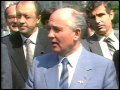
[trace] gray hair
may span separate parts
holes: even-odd
[[[12,2],[14,3],[9,4],[9,6],[7,6],[4,13],[5,17],[6,20],[7,18],[7,14],[8,16],[7,11],[7,9],[14,5],[16,5],[17,2]]]
[[[80,28],[82,31],[86,31],[87,27],[87,25],[85,17],[83,13],[72,12],[74,13],[72,13],[73,19],[74,19],[72,24],[71,27],[73,30],[76,30],[76,28]]]

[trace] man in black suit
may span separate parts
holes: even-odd
[[[109,1],[89,1],[87,6],[86,8],[86,12],[91,25],[95,31],[94,35],[93,35],[88,39],[90,51],[97,54],[101,55],[112,60],[113,58],[113,54],[115,50],[118,50],[119,48],[119,35],[115,35],[114,32],[112,25],[112,20],[114,16],[114,13],[112,7],[112,3]],[[109,38],[111,39],[112,47],[111,45],[112,49],[114,46],[114,51],[112,51],[111,52],[110,43],[109,46],[105,39],[106,39]]]
[[[10,58],[8,54],[8,50],[6,45],[2,43],[1,46],[1,89],[12,89],[12,74],[11,65]]]
[[[26,61],[27,63],[26,56],[26,50],[25,43],[26,39],[30,39],[31,41],[30,45],[32,53],[33,58],[39,55],[47,53],[51,51],[49,40],[47,36],[47,31],[40,29],[38,29],[37,24],[39,23],[40,19],[41,9],[38,2],[36,1],[21,1],[16,4],[17,16],[18,25],[19,31],[11,35],[6,36],[2,38],[3,44],[4,42],[7,46],[9,51],[9,53],[12,58],[11,63],[12,61],[12,66],[13,74],[12,72],[13,78],[13,88],[15,89],[19,89],[24,88],[24,86],[25,82],[28,77],[28,71]]]
[[[119,50],[115,51],[115,53],[113,55],[113,59],[115,66],[118,78],[118,86],[119,84]]]

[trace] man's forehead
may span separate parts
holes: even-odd
[[[17,4],[19,5],[20,4],[26,5],[24,4],[34,4],[34,2],[32,1],[21,1]]]
[[[17,6],[17,10],[18,8],[22,8],[22,7],[27,9],[31,9],[30,10],[34,8],[35,8],[35,6],[33,2],[31,1],[21,1],[17,4],[16,8]]]
[[[54,11],[50,17],[50,20],[53,20],[51,21],[56,20],[60,20],[58,19],[63,20],[67,20],[71,18],[71,12],[66,9],[65,10],[63,9],[58,9],[60,10],[56,10],[55,13]]]
[[[10,11],[14,9],[15,10],[16,9],[16,5],[12,5],[8,7],[7,10],[8,11]]]
[[[106,9],[104,5],[105,4],[102,4],[98,6],[92,10],[92,13],[97,12],[101,12],[106,11]]]
[[[21,13],[25,13],[25,14],[29,13],[30,14],[29,12],[31,12],[31,14],[36,11],[35,5],[33,3],[29,2],[23,3],[22,2],[18,4],[16,9],[18,14],[18,12]],[[29,3],[30,3],[30,4],[29,5]]]

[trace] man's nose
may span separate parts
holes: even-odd
[[[25,22],[25,18],[26,17],[22,16],[18,18],[18,22],[20,23],[24,23]]]
[[[48,32],[48,36],[49,38],[53,38],[54,37],[54,33],[52,29],[51,28]]]
[[[100,23],[101,19],[100,18],[96,16],[95,19],[96,23]]]

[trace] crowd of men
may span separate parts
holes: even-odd
[[[42,12],[41,7],[37,1],[20,1],[16,3],[7,7],[5,11],[5,15],[7,26],[10,30],[10,34],[5,36],[1,36],[1,47],[2,51],[1,56],[2,56],[1,63],[2,68],[1,73],[1,77],[2,89],[118,89],[119,87],[119,35],[114,33],[114,30],[112,26],[112,20],[114,17],[114,11],[110,1],[89,1],[85,11],[78,10],[70,7],[64,7],[53,9],[47,10]],[[87,32],[88,33],[86,37],[82,36]],[[39,24],[41,22],[42,26],[40,28]]]

